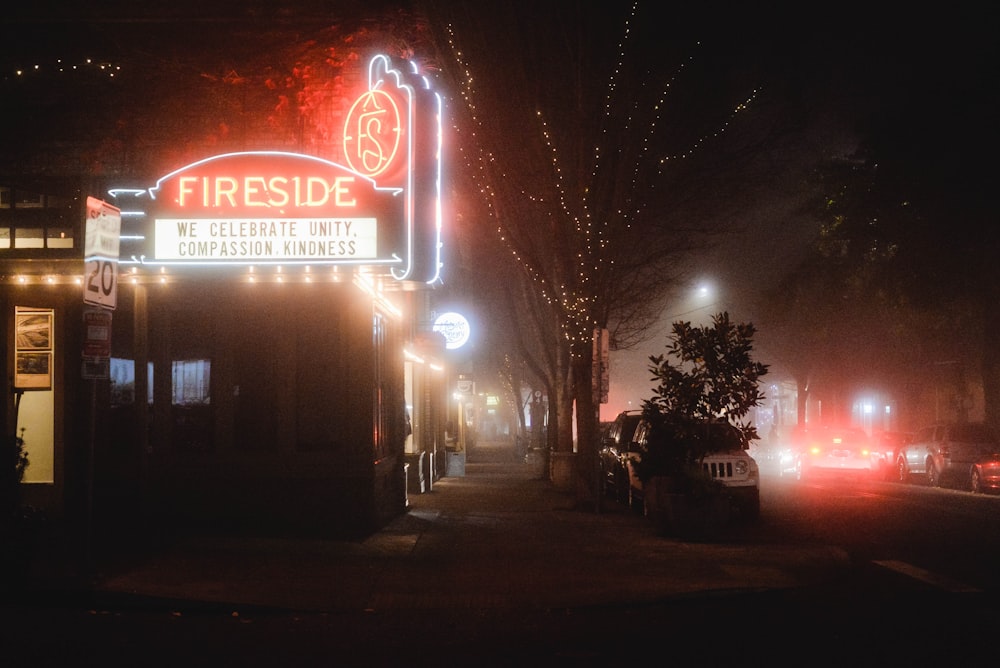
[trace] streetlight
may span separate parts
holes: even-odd
[[[709,280],[705,279],[696,284],[686,299],[680,302],[677,306],[682,311],[662,318],[668,323],[668,331],[675,320],[704,310],[719,304],[718,295],[718,291],[713,283]]]

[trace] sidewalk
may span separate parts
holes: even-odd
[[[177,539],[158,552],[105,575],[98,583],[98,595],[151,597],[158,599],[315,612],[341,612],[449,609],[545,609],[655,601],[696,592],[784,588],[817,582],[844,566],[847,558],[837,550],[744,541],[738,529],[729,543],[687,543],[658,535],[647,520],[608,500],[604,512],[575,508],[576,498],[538,477],[529,465],[516,461],[512,445],[483,443],[468,453],[465,476],[441,478],[430,492],[410,496],[410,509],[382,530],[359,541],[259,537],[191,536]]]

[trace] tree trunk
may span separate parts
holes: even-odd
[[[595,401],[593,382],[593,363],[591,355],[578,355],[574,356],[573,366],[574,390],[576,404],[577,440],[576,474],[578,481],[576,487],[578,500],[581,504],[592,503],[596,511],[600,512],[599,475],[599,468],[597,444],[598,436],[598,405]]]
[[[573,370],[570,364],[570,353],[568,345],[561,345],[559,354],[558,365],[559,376],[556,391],[557,424],[553,435],[554,441],[554,452],[573,453],[573,393],[572,389],[573,379]]]
[[[1000,340],[1000,312],[995,308],[985,307],[983,311],[983,325],[984,329],[983,338],[982,379],[985,407],[984,420],[993,425],[1000,428],[1000,349],[991,343]]]

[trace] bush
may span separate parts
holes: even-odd
[[[758,388],[759,379],[767,373],[767,366],[752,359],[754,328],[750,323],[733,324],[726,312],[714,316],[712,326],[694,327],[688,322],[675,322],[668,346],[668,355],[651,356],[649,370],[657,384],[653,397],[643,402],[643,417],[649,424],[649,434],[645,450],[633,465],[637,476],[644,482],[654,476],[670,476],[694,490],[708,489],[709,477],[702,471],[701,462],[708,453],[746,448],[757,435],[755,427],[747,422],[739,422],[764,399]]]

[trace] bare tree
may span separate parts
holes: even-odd
[[[482,233],[491,229],[498,250],[516,261],[519,280],[533,292],[537,313],[549,318],[559,338],[542,343],[559,351],[545,357],[551,399],[556,402],[557,451],[574,450],[571,417],[576,410],[579,489],[589,495],[594,490],[598,412],[593,390],[592,346],[595,329],[608,328],[615,350],[642,342],[650,325],[659,317],[663,301],[677,286],[691,253],[710,244],[713,231],[705,220],[688,220],[678,214],[688,193],[676,190],[686,182],[674,167],[722,132],[755,95],[752,90],[727,104],[699,87],[698,126],[688,116],[668,109],[673,87],[688,81],[693,40],[660,46],[651,59],[648,42],[637,42],[634,34],[654,20],[634,5],[628,12],[580,3],[555,12],[536,7],[529,15],[506,11],[492,14],[482,7],[451,7],[440,42],[449,46],[453,59],[439,58],[457,90],[452,110],[462,173],[482,196],[482,212],[466,219]],[[515,334],[523,338],[539,335],[539,329],[523,328]],[[667,141],[671,129],[678,138]]]

